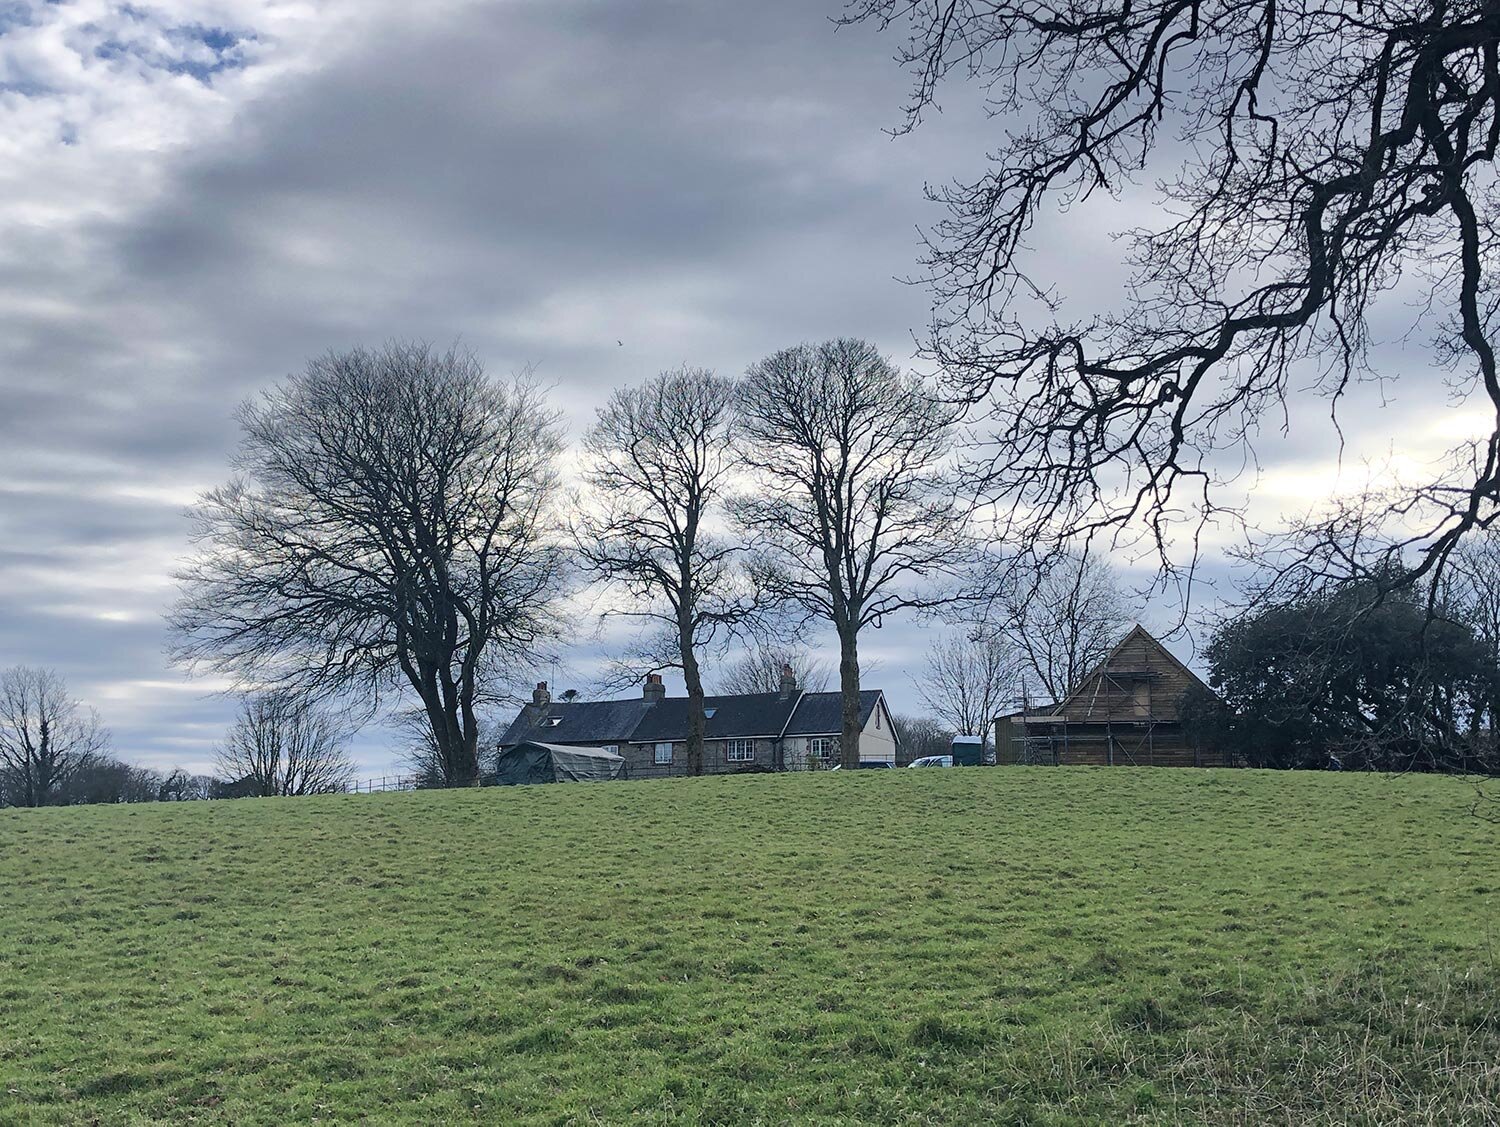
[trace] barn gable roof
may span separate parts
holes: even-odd
[[[1140,624],[1135,624],[1107,656],[1086,673],[1063,699],[1043,713],[1073,719],[1107,718],[1111,701],[1108,696],[1102,706],[1098,702],[1103,680],[1117,681],[1169,679],[1185,688],[1194,684],[1211,692],[1203,681]],[[1170,707],[1175,714],[1175,699]],[[1095,716],[1102,709],[1104,715]]]

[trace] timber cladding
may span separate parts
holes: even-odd
[[[1233,766],[1230,756],[1218,749],[1202,746],[1182,728],[1180,707],[1187,690],[1204,683],[1143,628],[1137,624],[1102,662],[1089,671],[1063,700],[1054,706],[996,719],[997,762],[1070,765]]]

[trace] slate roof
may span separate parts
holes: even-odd
[[[525,741],[594,746],[614,744],[685,740],[688,728],[688,698],[672,697],[653,702],[640,698],[616,701],[551,702],[543,714],[534,706],[524,706],[499,740],[499,746],[510,747]],[[705,736],[709,739],[825,735],[837,735],[841,728],[840,693],[809,693],[797,691],[786,696],[770,693],[706,697],[704,708],[713,714],[705,719]],[[881,695],[881,690],[863,690],[860,695],[860,726],[866,725]]]
[[[558,744],[577,744],[594,745],[630,742],[636,728],[652,706],[652,702],[641,699],[615,701],[552,702],[544,718],[532,705],[523,708],[500,739],[500,746],[509,747],[528,740]],[[559,721],[555,724],[547,722],[554,719]]]
[[[786,736],[805,736],[839,734],[842,729],[841,694],[837,692],[803,693],[792,719],[785,732]],[[866,725],[881,695],[881,690],[861,690],[860,695],[860,710],[859,717],[861,729]]]
[[[712,739],[763,737],[779,737],[801,694],[794,692],[786,696],[776,693],[705,697],[705,712],[713,712],[705,720],[705,738]],[[633,742],[649,742],[685,739],[689,727],[688,700],[685,696],[660,700],[647,714],[633,736]]]

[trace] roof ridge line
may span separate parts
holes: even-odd
[[[780,730],[776,737],[778,742],[785,742],[786,732],[790,725],[804,698],[808,695],[806,690],[795,686],[791,691],[797,695],[797,699],[787,713]]]

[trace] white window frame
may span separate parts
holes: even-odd
[[[653,744],[654,765],[671,765],[673,761],[673,754],[674,744],[668,741],[664,741]]]
[[[755,758],[755,741],[751,739],[727,739],[724,745],[726,762],[742,763],[747,762],[753,762]]]
[[[839,757],[840,737],[820,736],[818,737],[810,737],[808,741],[808,756],[826,761]]]

